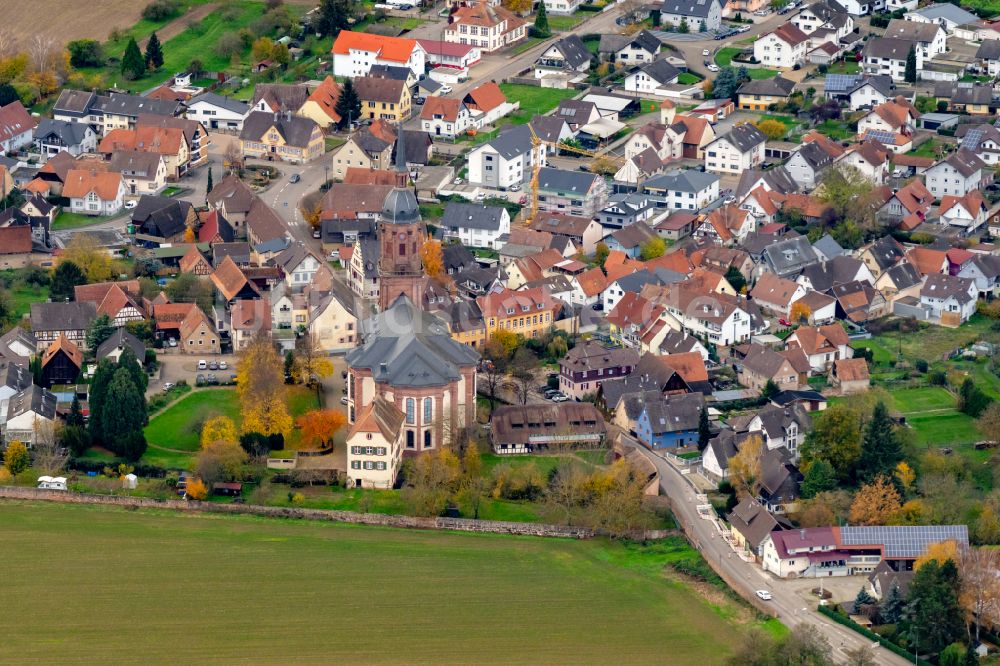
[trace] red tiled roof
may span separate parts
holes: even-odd
[[[344,30],[339,33],[332,50],[334,54],[348,55],[351,50],[364,51],[378,53],[381,59],[403,63],[407,63],[416,44],[416,40],[357,32]]]
[[[17,226],[0,228],[0,254],[9,255],[30,253],[32,249],[31,227],[27,225]]]

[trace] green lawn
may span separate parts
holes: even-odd
[[[574,97],[578,92],[574,89],[553,89],[534,86],[514,84],[500,84],[500,88],[510,102],[520,102],[520,109],[506,118],[507,124],[524,124],[530,121],[534,115],[543,115],[555,109],[561,100]]]
[[[338,137],[325,137],[325,152],[330,152],[338,148],[346,143],[346,139]]]
[[[984,438],[976,427],[975,419],[954,409],[953,411],[916,416],[907,416],[907,421],[914,431],[918,443],[934,446],[971,444]],[[971,453],[971,449],[964,447]]]
[[[62,211],[56,217],[52,225],[52,231],[75,229],[108,221],[110,217],[100,216],[88,215],[66,211]]]
[[[772,79],[779,73],[777,70],[763,69],[748,69],[747,72],[751,80]]]
[[[45,286],[30,285],[19,282],[15,282],[7,292],[11,298],[11,307],[13,312],[13,316],[19,319],[30,312],[30,304],[36,302],[44,302],[48,299],[49,293],[49,288]]]
[[[944,145],[942,142],[932,139],[927,141],[926,141],[919,146],[908,153],[909,155],[914,156],[934,158],[938,158],[940,152]]]
[[[859,62],[851,60],[853,61],[841,61],[830,65],[827,70],[828,73],[833,74],[837,73],[842,74],[853,74],[861,72]]]
[[[955,409],[955,397],[944,388],[935,386],[931,387],[895,390],[892,394],[896,409],[906,414],[938,410]]]
[[[693,85],[698,83],[703,80],[700,76],[690,72],[682,72],[678,78],[678,83],[685,85]]]
[[[546,41],[545,38],[539,37],[528,37],[523,43],[514,48],[510,55],[520,55],[536,45]]]
[[[742,49],[734,47],[725,47],[718,50],[715,55],[715,63],[721,67],[731,66],[732,58],[742,52]]]
[[[195,451],[199,448],[201,427],[207,420],[216,416],[228,416],[238,425],[240,421],[240,409],[236,390],[231,388],[196,390],[151,419],[144,431],[149,445],[184,451]]]
[[[550,29],[555,32],[563,32],[570,31],[582,22],[588,16],[582,13],[578,13],[570,16],[560,16],[552,15],[547,17]],[[532,17],[531,22],[535,21]]]
[[[814,127],[822,134],[836,141],[841,141],[853,138],[857,132],[852,132],[844,122],[835,120],[825,120]]]
[[[686,586],[665,578],[663,569],[672,562],[700,563],[698,553],[679,537],[646,545],[434,532],[228,516],[184,515],[163,511],[5,501],[0,526],[0,555],[8,572],[0,614],[5,631],[0,657],[4,663],[92,663],[97,653],[104,661],[133,660],[139,645],[146,661],[250,662],[467,663],[662,663],[722,665],[742,635],[729,602],[711,605]]]
[[[213,11],[195,25],[163,43],[164,63],[161,68],[133,81],[124,81],[118,68],[113,63],[103,68],[82,70],[86,72],[100,72],[110,81],[117,81],[119,85],[137,92],[158,85],[171,78],[175,73],[187,71],[188,65],[193,59],[200,59],[206,71],[224,71],[231,66],[230,59],[217,54],[214,47],[223,34],[236,33],[262,16],[264,12],[264,3],[251,0],[230,0],[225,7]],[[138,41],[145,39],[153,30],[163,26],[141,21],[128,31],[120,42],[104,44],[106,54],[120,58],[124,51],[129,36],[135,36]],[[242,55],[249,55],[249,48]]]

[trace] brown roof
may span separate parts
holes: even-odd
[[[198,306],[194,303],[155,303],[153,307],[153,314],[156,324],[157,329],[165,329],[179,328],[182,321],[190,315],[193,310],[198,310]]]
[[[869,378],[869,370],[866,360],[861,357],[848,359],[839,359],[834,362],[833,373],[840,381],[867,381]]]
[[[789,45],[794,46],[799,44],[808,40],[808,36],[794,24],[789,22],[783,24],[772,32],[773,34]]]
[[[196,306],[190,308],[187,314],[180,323],[179,329],[179,333],[182,340],[186,339],[195,332],[200,325],[204,323],[209,328],[214,330],[210,321],[200,308]]]
[[[782,208],[798,210],[806,217],[817,218],[821,217],[831,207],[824,203],[817,198],[806,194],[793,193],[786,196]]]
[[[211,275],[212,282],[227,301],[232,300],[246,285],[250,285],[253,290],[257,291],[256,287],[250,283],[243,272],[236,264],[228,254]]]
[[[892,160],[894,165],[899,166],[909,166],[921,168],[927,168],[933,165],[935,161],[932,157],[924,157],[907,154],[898,154],[893,156]]]
[[[600,268],[595,267],[575,277],[585,295],[589,297],[599,294],[607,288],[609,281]]]
[[[233,330],[250,331],[271,331],[271,311],[268,302],[262,299],[240,299],[235,302],[231,309],[231,323]]]
[[[369,77],[354,78],[354,86],[359,98],[362,102],[369,101],[392,103],[399,103],[403,95],[406,85],[406,81],[400,80]]]
[[[907,101],[902,97],[898,97],[894,100],[885,102],[875,106],[872,112],[879,116],[895,130],[903,126],[909,121],[911,113],[915,116],[919,115],[915,108]]]
[[[820,309],[836,302],[836,299],[826,294],[815,291],[810,291],[804,296],[796,301],[795,303],[801,302],[809,308],[812,313],[816,312]]]
[[[606,423],[600,412],[594,404],[585,402],[553,403],[503,406],[496,409],[491,417],[493,442],[507,444],[514,443],[529,444],[533,437],[543,436],[592,435],[599,435],[603,437],[606,433]]]
[[[708,381],[708,375],[703,358],[700,352],[695,351],[667,355],[662,357],[668,365],[674,369],[684,380],[687,383]]]
[[[99,171],[95,169],[71,169],[67,174],[62,194],[65,198],[82,198],[91,192],[95,192],[101,200],[108,201],[117,199],[122,183],[121,173],[115,172]]]
[[[789,348],[800,348],[805,354],[812,355],[829,351],[835,351],[837,347],[849,344],[849,338],[844,328],[837,323],[820,327],[799,327],[786,343]]]
[[[341,92],[341,88],[331,76],[327,76],[321,83],[309,96],[307,101],[315,102],[321,109],[333,122],[338,123],[342,120],[340,116],[336,111],[335,108]]]
[[[506,21],[508,31],[527,23],[507,9],[499,5],[491,7],[486,1],[479,1],[468,5],[460,6],[451,16],[452,25],[462,24],[479,26],[492,27]]]
[[[801,143],[816,143],[826,153],[833,158],[836,158],[843,154],[844,150],[839,144],[816,130],[811,130],[802,136]]]
[[[793,295],[801,287],[797,283],[780,277],[771,273],[763,273],[750,293],[753,299],[774,305],[789,306]]]
[[[927,275],[933,273],[940,273],[947,268],[947,261],[946,252],[942,250],[937,250],[930,248],[917,246],[910,249],[906,255],[907,260],[914,266],[921,275]]]
[[[361,167],[348,167],[343,178],[343,183],[347,184],[364,185],[384,185],[396,187],[405,187],[408,182],[408,175],[396,171],[372,169]]]
[[[490,81],[482,84],[470,91],[463,100],[470,109],[474,109],[485,113],[507,102],[507,98],[495,82]]]
[[[379,395],[375,397],[374,401],[361,410],[355,423],[351,428],[348,434],[348,440],[357,433],[379,433],[386,441],[393,442],[399,437],[401,428],[406,416],[391,402]]]
[[[693,145],[699,145],[706,130],[710,125],[706,118],[679,114],[675,116],[675,124],[678,122],[683,122],[687,129],[683,141],[684,144]]]
[[[100,142],[98,152],[107,153],[123,150],[136,150],[144,152],[152,152],[164,155],[177,155],[185,138],[182,130],[178,128],[151,126],[137,126],[134,130],[122,129],[115,129],[108,133]]]
[[[188,250],[179,262],[179,267],[181,272],[188,273],[194,272],[196,268],[199,264],[203,264],[208,267],[210,273],[211,271],[211,264],[202,252],[198,249],[196,245],[192,244]]]
[[[0,228],[0,254],[6,255],[30,253],[32,249],[31,227],[27,225],[17,226]]]
[[[132,294],[137,296],[141,294],[141,286],[137,279],[118,282],[105,282],[83,285],[74,286],[74,299],[79,302],[87,301],[92,302],[96,305],[100,304],[106,297],[113,287],[117,287]]]
[[[60,350],[64,352],[77,367],[82,367],[83,359],[83,353],[76,344],[71,341],[61,333],[49,346],[43,354],[41,362],[42,367],[46,366]]]
[[[452,122],[456,122],[463,103],[462,101],[454,98],[439,97],[431,96],[426,99],[421,111],[420,118],[431,120],[436,115],[440,115],[445,121]]]
[[[323,200],[322,207],[326,217],[328,211],[335,212],[341,211],[366,212],[381,212],[386,198],[393,187],[389,185],[360,185],[341,183],[333,183]]]
[[[939,210],[942,215],[956,205],[962,205],[966,210],[975,217],[986,205],[981,193],[977,190],[972,190],[962,197],[958,197],[953,195],[945,195],[942,199]]]
[[[514,291],[507,289],[478,297],[476,300],[484,317],[495,317],[503,319],[509,316],[519,316],[525,313],[523,308],[528,307],[528,313],[551,312],[555,311],[559,306],[546,288],[539,287]],[[509,309],[514,309],[514,315],[507,315]]]
[[[0,141],[7,140],[20,135],[37,126],[38,121],[31,116],[19,100],[16,100],[4,106],[0,106]]]
[[[908,213],[920,212],[926,214],[930,209],[935,198],[927,189],[924,184],[920,179],[915,178],[910,182],[896,192],[895,196]]]

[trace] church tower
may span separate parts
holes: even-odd
[[[384,311],[401,295],[407,295],[417,308],[421,307],[426,281],[419,252],[426,239],[426,228],[421,218],[416,197],[413,191],[405,186],[397,185],[388,195],[384,203],[379,226],[380,256],[379,262],[380,294],[380,310]],[[408,183],[403,129],[400,124],[396,144],[396,170],[404,175],[400,180]]]

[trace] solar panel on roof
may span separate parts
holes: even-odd
[[[848,90],[855,85],[857,78],[855,75],[841,74],[827,74],[825,82],[825,89],[828,91],[844,91]]]
[[[946,525],[942,526],[896,526],[874,527],[855,527],[849,526],[841,528],[841,542],[845,545],[883,544],[886,558],[916,558],[924,554],[930,544],[953,540],[962,545],[968,545],[968,531],[966,525]]]
[[[895,133],[883,130],[867,130],[864,136],[865,139],[872,139],[887,145],[895,145]]]
[[[968,149],[975,151],[978,147],[986,131],[982,129],[973,129],[968,131],[962,142],[960,148]]]

